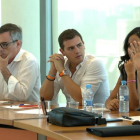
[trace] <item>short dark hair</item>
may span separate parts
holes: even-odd
[[[11,37],[13,41],[18,40],[20,40],[22,43],[22,31],[21,27],[18,27],[17,25],[10,23],[6,23],[8,24],[4,24],[4,25],[0,27],[0,34],[5,32],[9,32]]]
[[[58,39],[59,45],[61,48],[62,49],[64,50],[64,44],[63,46],[64,41],[72,39],[76,36],[79,36],[82,41],[83,41],[81,34],[76,30],[74,29],[68,29],[64,31],[60,34]]]

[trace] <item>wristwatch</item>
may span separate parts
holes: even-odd
[[[59,73],[59,75],[60,77],[68,75],[68,72],[65,68],[63,71]]]

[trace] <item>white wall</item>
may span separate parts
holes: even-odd
[[[12,23],[16,24],[22,28],[23,32],[23,43],[22,48],[30,52],[35,55],[35,56],[38,60],[39,64],[40,62],[40,4],[39,6],[40,2],[39,0],[1,0],[1,25],[5,24],[6,23]]]

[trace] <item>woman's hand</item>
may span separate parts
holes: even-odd
[[[113,111],[117,111],[119,108],[119,100],[117,99],[113,99],[111,100],[110,100],[107,106],[107,108]]]
[[[128,48],[128,52],[130,56],[130,57],[132,60],[134,64],[137,71],[140,71],[140,42],[133,41],[133,43],[130,43],[130,48]]]
[[[127,72],[127,76],[131,74],[135,74],[135,68],[134,64],[130,58],[128,61],[124,63],[126,74]]]

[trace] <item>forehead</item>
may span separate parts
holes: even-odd
[[[128,43],[132,43],[135,39],[135,41],[140,41],[140,39],[137,35],[133,35],[129,37]]]
[[[63,42],[64,47],[66,47],[66,48],[71,46],[75,46],[80,43],[82,42],[80,37],[78,36],[76,36],[72,39],[70,39]]]
[[[11,40],[11,37],[9,32],[3,32],[5,33],[0,33],[0,42],[6,42]]]

